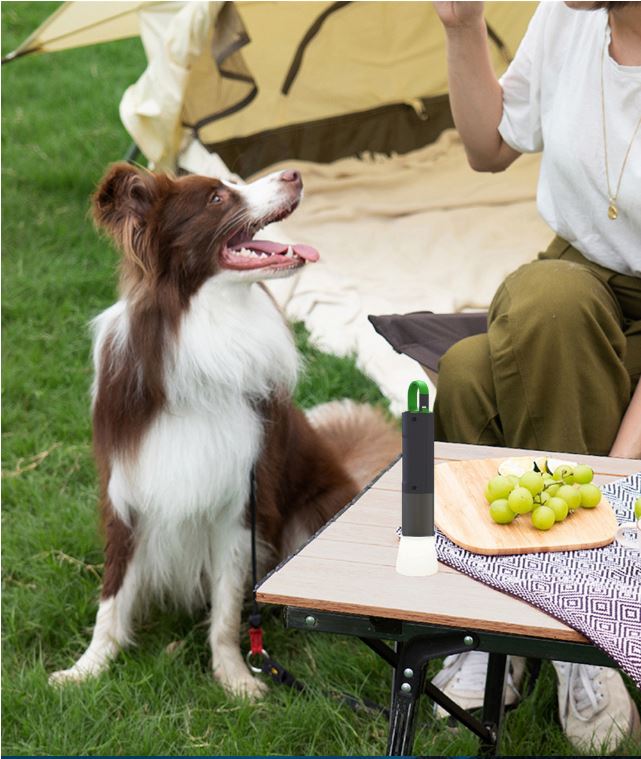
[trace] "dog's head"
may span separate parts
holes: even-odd
[[[175,282],[183,296],[192,295],[204,281],[216,275],[235,280],[250,282],[289,275],[307,262],[319,260],[319,252],[307,245],[289,246],[265,240],[255,240],[254,236],[265,226],[288,217],[299,204],[302,194],[302,179],[297,171],[280,171],[245,185],[199,176],[172,178],[121,163],[113,166],[102,180],[93,198],[94,219],[99,227],[107,231],[124,253],[123,265],[125,278],[130,285],[147,280],[152,283]]]

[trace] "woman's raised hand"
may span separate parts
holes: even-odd
[[[520,155],[504,142],[498,130],[503,110],[503,91],[497,79],[491,63],[488,46],[483,2],[433,2],[435,10],[445,28],[447,44],[449,95],[454,121],[463,142],[471,168],[480,171],[503,171]]]
[[[446,29],[457,29],[476,26],[483,20],[484,2],[462,2],[442,1],[433,3],[437,14]]]

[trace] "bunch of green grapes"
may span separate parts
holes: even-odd
[[[601,491],[593,482],[593,471],[589,466],[583,465],[572,466],[560,465],[553,472],[528,471],[519,477],[515,475],[497,475],[488,482],[485,492],[485,497],[490,505],[489,512],[493,521],[499,524],[510,524],[517,516],[530,513],[533,526],[540,530],[548,530],[557,522],[563,521],[568,515],[580,507],[590,509],[597,507],[602,497]]]

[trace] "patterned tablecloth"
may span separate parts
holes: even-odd
[[[439,533],[437,537],[437,552],[440,561],[494,588],[525,600],[578,631],[604,651],[641,687],[641,553],[613,544],[602,548],[576,551],[493,556],[478,555],[461,548]],[[634,517],[633,500],[641,494],[641,473],[608,484],[602,489],[612,506],[620,523],[632,522]]]

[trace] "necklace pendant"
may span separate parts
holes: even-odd
[[[614,202],[610,202],[610,203],[608,207],[608,218],[611,220],[616,220],[618,216],[618,210]]]

